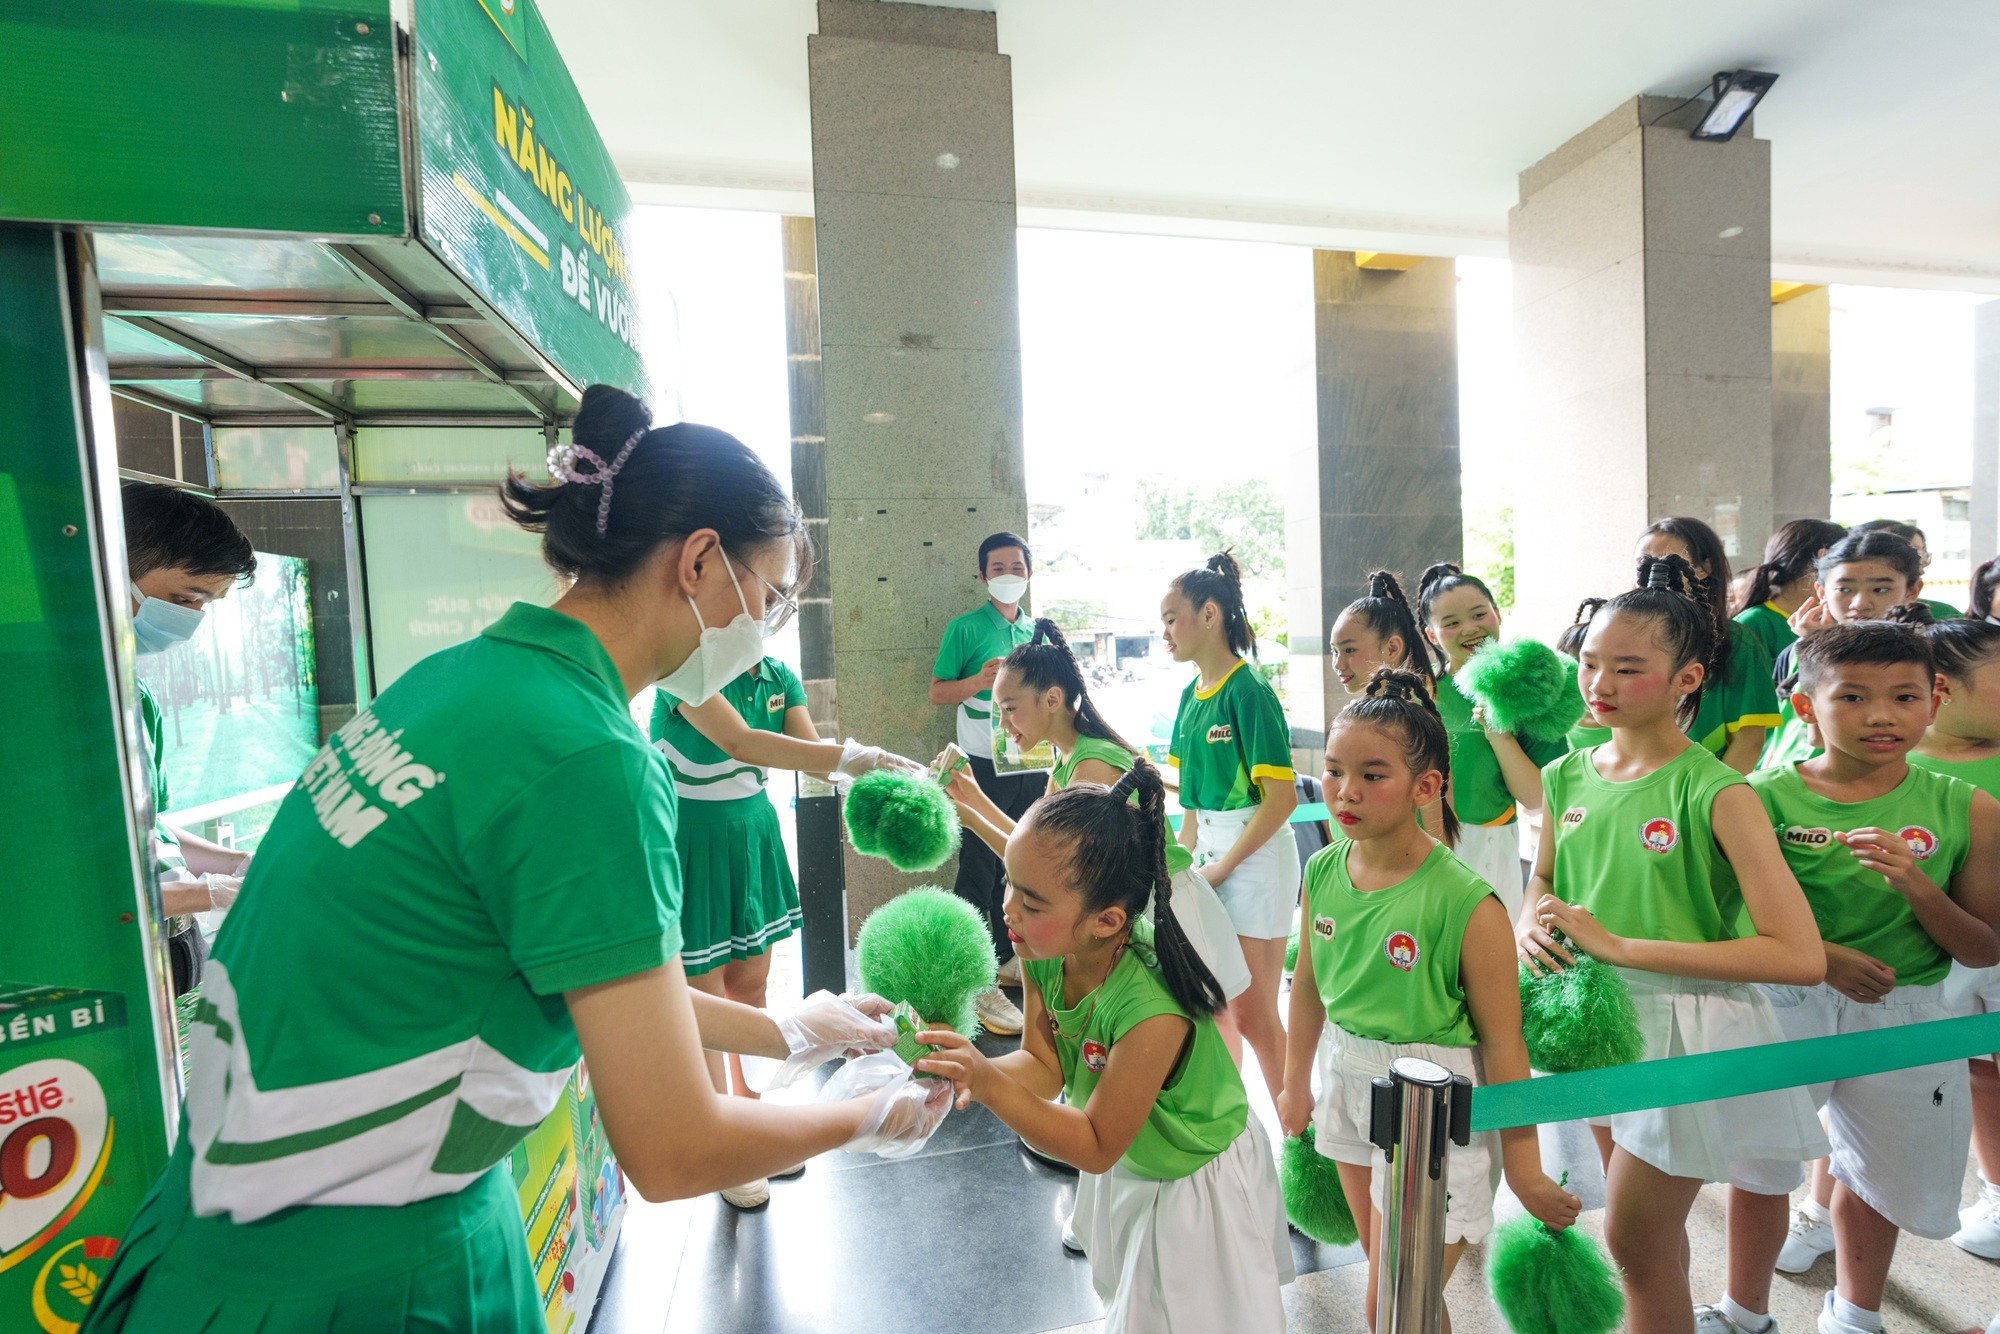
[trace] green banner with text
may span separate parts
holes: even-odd
[[[415,12],[415,76],[421,184],[421,237],[456,273],[579,387],[592,382],[607,382],[643,395],[645,384],[628,244],[629,197],[532,0],[420,0]]]

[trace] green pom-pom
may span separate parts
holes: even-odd
[[[1607,1334],[1618,1327],[1626,1307],[1618,1272],[1595,1241],[1575,1226],[1556,1234],[1530,1215],[1521,1215],[1496,1229],[1488,1243],[1487,1279],[1495,1304],[1515,1334]]]
[[[1625,979],[1612,968],[1566,945],[1577,958],[1574,967],[1535,974],[1523,965],[1520,976],[1524,1036],[1533,1068],[1548,1073],[1565,1073],[1633,1063],[1643,1057],[1644,1045],[1633,1000]]]
[[[1281,1148],[1280,1175],[1282,1194],[1288,1219],[1301,1233],[1318,1242],[1339,1246],[1354,1245],[1358,1239],[1357,1227],[1340,1181],[1336,1162],[1321,1155],[1315,1147],[1313,1127],[1309,1124],[1302,1135],[1285,1139]]]
[[[873,911],[863,923],[857,942],[857,959],[862,987],[891,1001],[909,1003],[927,1022],[946,1025],[969,1037],[977,1028],[975,999],[995,984],[997,961],[988,926],[979,911],[952,893],[926,885],[899,895]]]
[[[1288,974],[1295,972],[1300,946],[1300,923],[1295,920],[1292,924],[1287,942],[1284,966],[1284,971]]]
[[[856,779],[846,798],[844,813],[851,843],[862,854],[886,859],[900,871],[918,873],[933,870],[947,861],[960,844],[960,819],[945,790],[927,775],[915,775],[897,770],[877,769]]]
[[[1474,653],[1453,679],[1465,694],[1483,707],[1488,721],[1499,730],[1549,742],[1563,739],[1584,713],[1584,703],[1576,683],[1576,662],[1537,641],[1521,638],[1486,645]]]

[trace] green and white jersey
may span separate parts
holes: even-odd
[[[1193,1174],[1230,1146],[1245,1129],[1249,1112],[1244,1085],[1211,1016],[1190,1017],[1174,999],[1161,978],[1153,951],[1151,923],[1142,917],[1133,923],[1131,941],[1103,983],[1068,1008],[1063,1005],[1063,960],[1022,960],[1027,982],[1037,988],[1050,1019],[1069,1106],[1082,1107],[1088,1103],[1118,1041],[1144,1020],[1174,1014],[1193,1022],[1193,1039],[1119,1165],[1139,1177],[1170,1181]]]
[[[761,796],[768,776],[766,769],[734,759],[700,732],[680,711],[681,701],[662,689],[657,690],[650,731],[654,744],[668,763],[680,801],[722,802]],[[807,705],[803,684],[787,664],[769,655],[724,687],[720,694],[751,729],[783,734],[786,714],[790,708]]]
[[[191,1035],[192,1071],[187,1098],[194,1212],[246,1223],[299,1204],[396,1205],[460,1191],[503,1158],[554,1106],[581,1053],[562,993],[661,967],[679,953],[681,888],[673,841],[675,802],[665,764],[633,723],[615,666],[590,628],[558,612],[519,602],[476,639],[424,658],[327,742],[279,809],[214,947]]]
[[[1867,868],[1834,836],[1863,828],[1883,829],[1904,839],[1930,879],[1947,892],[1970,850],[1970,805],[1977,790],[1969,783],[1915,765],[1893,791],[1872,800],[1852,803],[1833,801],[1810,790],[1795,766],[1757,771],[1750,780],[1772,821],[1787,862],[1803,890],[1825,941],[1862,951],[1895,969],[1897,986],[1927,985],[1941,980],[1950,969],[1951,957],[1926,931],[1903,896],[1890,887],[1883,874]]]
[[[1766,602],[1757,606],[1748,608],[1734,616],[1734,622],[1755,637],[1764,648],[1771,661],[1775,663],[1783,649],[1796,641],[1797,636],[1790,627],[1787,616],[1772,603]]]
[[[956,618],[947,625],[933,669],[933,676],[940,680],[962,680],[976,674],[992,659],[1007,657],[1015,647],[1033,640],[1034,621],[1017,605],[1015,620],[1007,622],[990,599],[974,610]],[[957,706],[955,739],[968,756],[993,759],[991,691],[982,691]]]
[[[1691,745],[1673,760],[1634,782],[1611,782],[1599,776],[1592,762],[1595,750],[1571,753],[1544,768],[1545,818],[1556,822],[1553,891],[1566,901],[1587,907],[1614,935],[1707,944],[1733,938],[1743,902],[1736,875],[1713,838],[1712,807],[1719,792],[1746,780],[1702,747]]]
[[[1353,842],[1338,837],[1309,860],[1303,873],[1313,975],[1330,1021],[1356,1036],[1384,1042],[1466,1047],[1477,1044],[1459,968],[1463,939],[1473,911],[1494,890],[1441,843],[1407,879],[1386,889],[1366,892],[1355,889],[1346,866]]]
[[[1731,652],[1726,675],[1719,688],[1704,689],[1696,719],[1686,730],[1691,739],[1719,757],[1737,732],[1747,727],[1778,728],[1782,722],[1773,675],[1773,660],[1754,631],[1736,622],[1730,622]]]
[[[1517,817],[1515,799],[1507,786],[1497,757],[1483,727],[1474,718],[1474,702],[1461,691],[1451,676],[1442,676],[1437,679],[1436,702],[1449,737],[1451,769],[1451,802],[1457,818],[1466,825],[1501,826],[1514,823]],[[1534,764],[1546,765],[1566,752],[1567,741],[1548,742],[1517,735],[1516,739]]]
[[[1239,810],[1262,804],[1261,781],[1268,778],[1291,784],[1296,778],[1291,764],[1290,729],[1274,689],[1247,661],[1240,659],[1220,680],[1203,691],[1198,677],[1185,688],[1179,704],[1167,761],[1179,770],[1179,802],[1184,809],[1211,811]]]

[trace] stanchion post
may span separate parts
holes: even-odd
[[[1402,1056],[1391,1063],[1389,1077],[1373,1080],[1370,1136],[1389,1158],[1381,1239],[1376,1334],[1439,1334],[1442,1325],[1448,1149],[1453,1142],[1464,1147],[1470,1140],[1471,1083],[1428,1060]]]

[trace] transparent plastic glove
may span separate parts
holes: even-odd
[[[819,1097],[822,1102],[842,1101],[874,1092],[874,1099],[858,1132],[844,1147],[853,1153],[870,1153],[889,1159],[905,1158],[918,1152],[947,1115],[953,1100],[953,1086],[948,1080],[920,1077],[893,1052],[885,1051],[849,1061],[826,1082]]]
[[[865,745],[850,737],[845,743],[842,758],[830,777],[835,785],[843,789],[855,779],[876,769],[887,768],[914,774],[929,772],[924,765],[876,746]]]
[[[242,882],[240,877],[210,872],[198,878],[208,887],[210,898],[209,912],[220,912],[230,907],[236,899]]]
[[[781,1089],[815,1068],[837,1058],[865,1056],[893,1046],[897,1037],[894,1024],[883,1018],[894,1008],[880,997],[869,995],[842,997],[823,990],[808,997],[797,1011],[777,1021],[791,1053],[763,1085],[759,1092]]]

